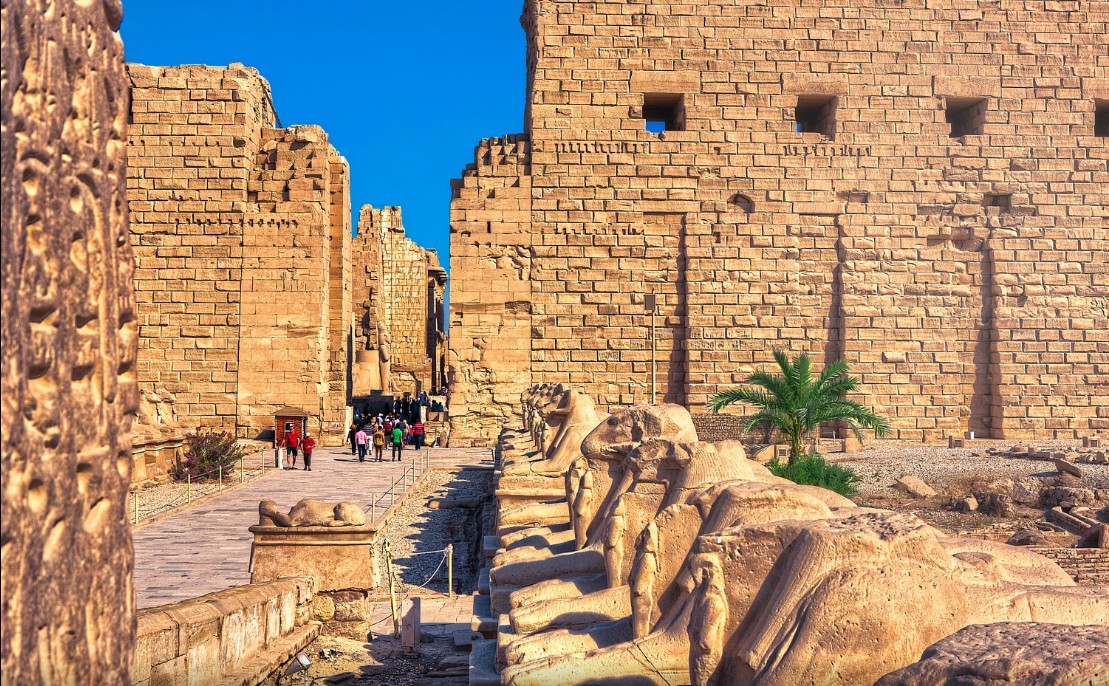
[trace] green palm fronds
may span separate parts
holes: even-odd
[[[754,372],[746,381],[747,386],[719,391],[708,401],[708,407],[715,412],[738,403],[750,405],[758,410],[744,426],[744,433],[760,427],[776,428],[789,438],[791,446],[790,465],[803,456],[803,443],[806,437],[822,423],[842,422],[861,440],[863,429],[870,429],[879,437],[889,434],[889,422],[861,404],[845,399],[845,395],[858,389],[859,379],[847,375],[849,368],[847,361],[839,360],[827,365],[814,382],[812,371],[812,359],[806,354],[801,354],[792,362],[783,351],[775,351],[774,356],[781,373]]]

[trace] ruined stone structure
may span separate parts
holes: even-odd
[[[995,0],[986,2],[917,0],[649,3],[606,6],[550,0],[527,0],[523,11],[528,70],[524,133],[482,141],[455,188],[451,205],[452,295],[451,333],[452,443],[490,443],[529,383],[569,382],[595,397],[602,411],[653,400],[679,403],[699,412],[714,391],[738,384],[779,350],[813,353],[819,362],[844,357],[863,381],[861,400],[890,418],[897,438],[931,440],[967,431],[996,438],[1072,437],[1109,426],[1109,379],[1101,363],[1109,347],[1109,286],[1103,273],[1109,240],[1109,67],[1105,63],[1106,14],[1090,3]],[[658,298],[654,314],[646,308],[646,295]]]
[[[416,394],[445,386],[446,334],[445,330],[444,301],[447,276],[435,250],[423,248],[405,236],[400,207],[390,205],[380,209],[362,205],[353,250],[354,333],[355,346],[354,396],[367,396],[375,390],[400,397],[407,393]],[[390,377],[387,388],[381,372],[383,357],[389,357]]]
[[[358,237],[352,237],[348,165],[318,126],[280,127],[267,82],[256,70],[236,63],[224,68],[196,64],[169,68],[128,64],[132,96],[128,180],[132,240],[138,266],[135,279],[140,330],[139,379],[144,397],[171,421],[232,431],[251,439],[272,428],[272,411],[289,404],[310,411],[309,429],[331,444],[344,440],[359,367],[379,345],[376,327],[379,321],[392,338],[393,376],[398,390],[414,392],[444,383],[445,335],[442,323],[446,274],[434,253],[405,238],[399,208],[362,208]],[[141,423],[158,428],[166,419],[142,414]]]
[[[130,684],[131,654],[135,639],[131,536],[127,518],[127,490],[131,472],[131,424],[139,403],[135,358],[137,330],[132,283],[134,264],[127,232],[128,213],[125,176],[128,102],[123,45],[118,32],[123,13],[118,1],[87,3],[61,1],[4,3],[2,11],[2,194],[2,328],[0,398],[2,405],[2,617],[0,633],[0,684]]]
[[[128,177],[132,237],[137,259],[136,286],[141,334],[139,364],[142,389],[172,396],[179,421],[236,430],[238,436],[253,437],[272,427],[272,410],[288,404],[316,411],[309,428],[325,437],[345,433],[347,397],[346,378],[350,308],[349,278],[350,237],[348,164],[328,142],[327,134],[316,126],[279,127],[266,81],[253,69],[234,63],[227,68],[202,66],[156,67],[129,64],[132,92]]]

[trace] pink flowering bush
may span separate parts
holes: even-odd
[[[220,469],[225,477],[232,471],[233,467],[245,453],[230,432],[200,431],[184,437],[185,454],[183,459],[179,459],[171,470],[173,477],[179,480],[184,480],[191,475],[192,479],[216,479]]]

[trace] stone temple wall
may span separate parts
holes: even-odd
[[[514,395],[522,380],[571,382],[610,409],[651,399],[650,322],[643,295],[656,293],[656,396],[700,411],[711,394],[770,364],[773,349],[811,353],[819,364],[843,356],[863,380],[862,400],[889,417],[899,438],[932,440],[967,430],[997,438],[1070,437],[1109,427],[1109,283],[1105,263],[1109,242],[1108,66],[1104,59],[1108,13],[1099,3],[795,0],[772,3],[712,2],[605,5],[529,0],[523,9],[529,71],[525,129],[531,156],[526,172],[492,162],[467,168],[452,200],[452,440],[488,440],[490,419],[506,412],[497,395]],[[500,186],[530,188],[529,216],[513,228],[528,273],[512,282],[531,309],[511,326],[503,326],[506,308],[483,291],[509,270],[501,241],[476,239],[488,202],[476,188],[495,179]],[[518,346],[524,330],[530,339],[529,362],[486,356],[480,351]]]
[[[518,404],[519,394],[531,384],[532,324],[532,265],[530,145],[525,135],[482,140],[476,148],[474,161],[453,184],[450,210],[451,286],[448,376],[451,391],[450,408],[453,445],[491,444]]]
[[[139,403],[136,362],[137,328],[126,193],[128,86],[119,27],[123,12],[118,2],[83,3],[64,1],[4,3],[1,11],[3,76],[0,109],[2,308],[0,395],[2,426],[0,524],[2,528],[2,624],[0,684],[130,684],[131,655],[135,638],[132,546],[126,493],[131,475],[131,425]]]
[[[436,251],[423,248],[406,236],[400,206],[388,206],[378,209],[363,204],[352,251],[353,267],[354,336],[357,351],[376,351],[380,349],[378,325],[388,332],[391,356],[393,394],[398,397],[406,393],[415,394],[418,388],[426,391],[442,383],[437,345],[444,336],[441,314],[447,273],[440,265]],[[356,389],[355,395],[372,389]]]
[[[350,311],[344,265],[349,262],[349,171],[345,160],[329,145],[326,133],[316,126],[279,128],[267,82],[255,70],[241,65],[156,67],[128,64],[132,88],[132,125],[129,138],[128,193],[137,266],[135,281],[140,331],[139,378],[142,391],[172,405],[174,418],[188,424],[231,430],[251,439],[272,426],[271,412],[285,404],[301,407],[313,415],[309,426],[331,443],[342,438],[346,419],[345,348]]]

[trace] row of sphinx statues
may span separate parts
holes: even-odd
[[[1054,562],[1029,550],[993,542],[950,537],[913,515],[863,507],[829,490],[787,482],[746,457],[741,442],[700,442],[690,413],[678,405],[638,405],[609,415],[599,411],[589,396],[559,383],[530,387],[522,396],[522,423],[505,427],[499,442],[500,471],[496,484],[498,550],[488,577],[493,616],[508,615],[497,637],[497,660],[502,683],[511,686],[614,684],[795,686],[799,684],[913,684],[912,674],[927,647],[972,625],[1018,623],[1023,633],[992,631],[992,642],[1028,643],[1037,635],[1080,628],[1089,641],[1109,643],[1109,586],[1079,586]]]

